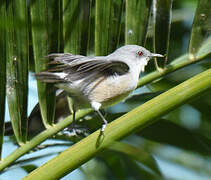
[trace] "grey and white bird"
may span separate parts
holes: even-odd
[[[46,56],[52,60],[49,64],[55,65],[47,70],[36,74],[37,80],[48,83],[54,83],[56,87],[65,90],[69,96],[73,99],[74,104],[73,121],[75,120],[75,113],[77,109],[87,108],[91,108],[99,114],[103,121],[101,131],[104,132],[107,122],[103,115],[101,113],[99,109],[113,105],[119,102],[129,95],[137,86],[139,78],[141,72],[144,72],[146,66],[151,58],[156,57],[164,57],[159,54],[152,53],[143,47],[136,45],[126,45],[116,50],[112,53],[106,56],[96,56],[90,57],[79,55],[75,55],[68,53],[58,53],[50,54]]]

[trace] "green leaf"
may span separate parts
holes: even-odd
[[[120,42],[120,38],[122,31],[123,33],[124,28],[122,27],[123,25],[122,21],[123,17],[124,9],[124,1],[120,0],[112,0],[111,3],[112,3],[111,6],[110,24],[109,33],[109,40],[108,53],[110,53],[117,49],[119,46]]]
[[[135,94],[131,96],[128,97],[125,101],[125,103],[130,104],[132,104],[137,103],[142,104],[155,97],[162,93],[161,91],[157,92],[151,92],[153,93],[149,92],[150,93]]]
[[[165,60],[162,58],[155,58],[155,62],[158,67],[164,68],[165,65],[167,61],[168,57],[169,40],[170,34],[171,17],[172,9],[172,4],[173,0],[153,0],[153,35],[154,33],[153,40],[154,52],[157,53],[161,54],[166,55]]]
[[[210,112],[211,107],[210,98],[211,100],[211,95],[210,91],[207,92],[202,95],[204,96],[199,96],[196,100],[192,101],[189,103],[192,107],[200,112],[203,117],[203,115],[206,116],[208,121],[210,122],[209,118],[211,115],[211,110]],[[210,125],[209,127],[211,128]],[[211,134],[211,131],[210,132]]]
[[[54,0],[50,1],[46,0],[37,0],[31,2],[31,11],[32,33],[32,37],[34,53],[35,65],[35,71],[38,72],[45,70],[47,67],[47,61],[43,58],[50,53],[54,53],[59,51],[60,47],[61,23],[60,24],[61,16],[60,18],[61,12],[60,14],[61,6],[61,1]],[[55,90],[52,84],[48,84],[40,82],[37,82],[38,92],[38,96],[41,109],[42,119],[45,126],[48,127],[52,125],[54,120]]]
[[[12,1],[7,4],[8,6],[7,11],[7,15],[11,20],[7,22],[12,26],[7,31],[7,78],[7,96],[10,116],[14,132],[17,140],[19,144],[25,143],[27,138],[27,108],[28,86],[28,59],[29,51],[28,49],[29,45],[28,22],[28,11],[26,1],[18,0],[16,1]],[[17,21],[22,22],[22,26],[16,27],[13,23]]]
[[[156,176],[161,176],[161,174],[157,164],[155,160],[151,154],[145,150],[139,147],[139,148],[136,147],[132,145],[121,142],[116,142],[110,146],[109,149],[119,152],[123,153],[123,154],[127,155],[137,161],[149,168],[156,174],[158,175]]]
[[[0,97],[0,161],[1,159],[2,150],[4,131],[4,122],[5,110],[5,106],[6,82],[6,39],[5,37],[6,33],[5,29],[1,28],[0,29],[0,56],[1,54],[0,61]],[[3,20],[5,21],[6,19],[6,3],[5,3],[0,6],[0,14]],[[0,24],[2,23],[0,20]]]
[[[38,167],[35,165],[25,165],[20,167],[23,169],[28,173],[29,173],[36,169]]]
[[[153,180],[157,179],[155,180],[164,180],[164,178],[159,177],[155,174],[151,173],[153,172],[148,171],[142,167],[139,167],[141,166],[137,163],[129,159],[126,161],[128,169],[132,175],[133,174],[134,174],[134,178],[135,180],[137,176],[139,180],[140,179]]]
[[[210,54],[211,54],[211,36],[205,40],[202,45],[202,46],[199,47],[196,58],[203,58]]]
[[[36,160],[41,160],[43,157],[43,159],[50,156],[54,156],[59,153],[61,152],[59,151],[56,151],[52,152],[45,152],[47,153],[41,152],[37,153],[37,155],[32,157],[29,156],[29,157],[21,159],[21,160],[16,161],[13,165],[18,165],[22,167],[24,167],[21,165],[32,163],[38,161]],[[64,146],[66,147],[71,145],[69,144],[65,144],[67,145],[62,145],[60,146]]]
[[[87,31],[89,23],[89,11],[85,8],[89,7],[89,1],[68,0],[64,0],[63,3],[63,27],[64,47],[64,52],[70,52],[74,54],[86,54],[87,44],[88,38],[88,31]]]
[[[190,58],[193,59],[195,59],[199,57],[204,56],[210,53],[211,51],[210,41],[211,31],[211,5],[210,0],[198,0],[198,5],[195,14],[191,36],[189,47]]]
[[[107,54],[112,52],[113,51],[118,47],[120,39],[122,18],[123,8],[124,1],[114,0],[96,0],[95,11],[95,55],[107,55]]]
[[[125,44],[135,44],[144,46],[145,45],[147,29],[148,25],[150,10],[152,0],[139,0],[141,1],[133,0],[126,0],[126,13],[125,32]]]
[[[110,150],[105,150],[105,151],[97,156],[98,157],[100,157],[100,160],[103,160],[108,168],[108,172],[107,170],[106,174],[111,174],[110,176],[114,178],[112,179],[119,179],[123,180],[132,179],[145,179],[149,180],[158,179],[158,175],[149,169],[145,168],[138,163],[138,161],[136,161],[129,156],[125,155],[127,154],[120,153],[116,151]]]
[[[210,155],[211,153],[211,148],[209,148],[211,144],[211,141],[210,141],[204,137],[185,128],[172,122],[165,120],[161,120],[144,129],[140,132],[138,134],[148,139],[161,143],[172,145],[176,147],[191,151],[194,151],[200,153],[204,155]],[[183,138],[177,138],[179,137],[178,136]]]
[[[95,7],[95,55],[97,56],[102,55],[106,55],[108,54],[109,36],[110,23],[111,9],[111,5],[112,1],[110,0],[96,0],[95,3],[96,4]]]

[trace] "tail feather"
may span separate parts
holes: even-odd
[[[58,73],[42,72],[35,74],[36,79],[42,82],[51,83],[60,83],[65,82],[65,79],[58,75],[60,74]]]

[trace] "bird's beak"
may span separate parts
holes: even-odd
[[[156,57],[165,57],[163,55],[154,53],[151,53],[149,57],[151,58]]]

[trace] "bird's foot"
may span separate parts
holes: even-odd
[[[104,132],[107,125],[107,123],[104,123],[101,128],[101,134],[105,135],[104,134]]]
[[[62,134],[70,137],[86,136],[88,135],[87,130],[83,128],[68,127],[66,128],[62,131]]]

